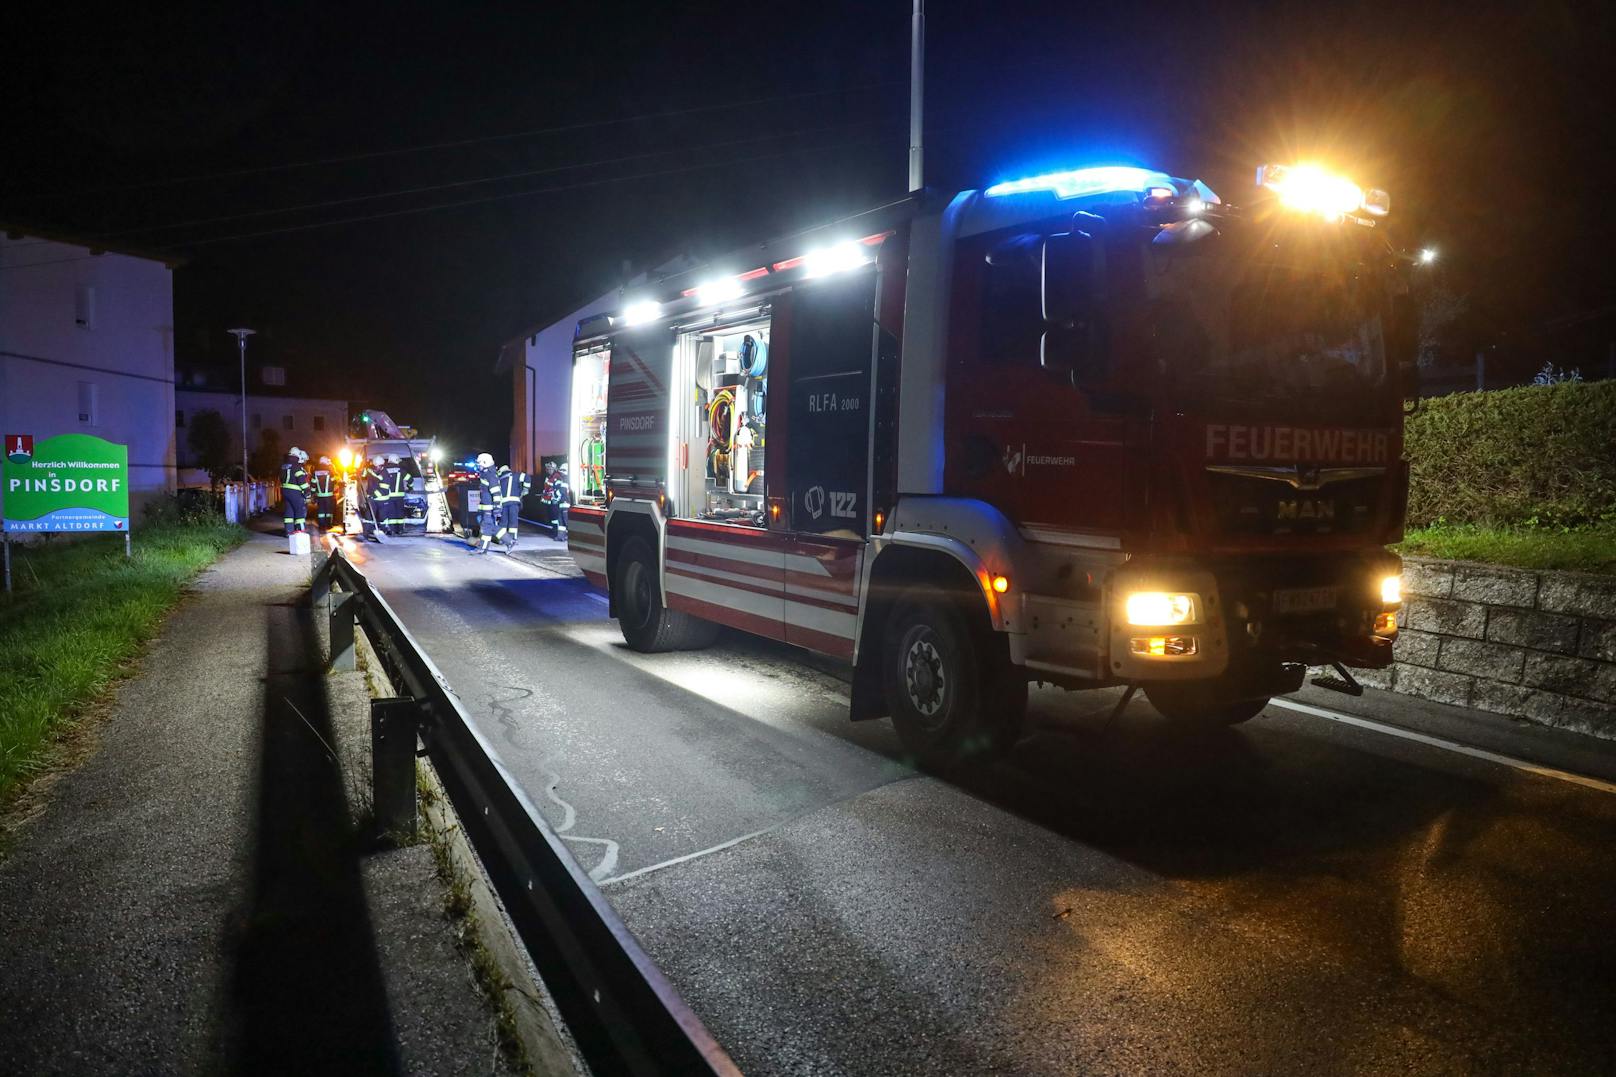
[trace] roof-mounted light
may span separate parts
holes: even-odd
[[[627,326],[634,326],[655,321],[660,317],[662,312],[660,303],[650,300],[644,300],[629,304],[623,309],[621,321]]]
[[[744,294],[744,286],[738,277],[724,277],[702,282],[694,291],[698,303],[704,306],[720,303],[738,298]]]
[[[1100,166],[1069,171],[1050,173],[997,184],[986,189],[985,194],[992,197],[1039,191],[1051,191],[1057,198],[1066,199],[1113,192],[1144,193],[1155,187],[1176,191],[1172,178],[1162,172],[1130,166]]]
[[[873,261],[873,257],[864,244],[850,240],[806,253],[803,259],[804,275],[809,278],[820,277],[861,267]]]
[[[1351,215],[1386,216],[1390,206],[1389,193],[1378,189],[1365,190],[1343,176],[1331,173],[1315,164],[1281,165],[1267,164],[1257,170],[1257,185],[1274,193],[1286,208],[1302,212],[1315,214],[1332,220]]]

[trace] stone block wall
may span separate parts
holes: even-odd
[[[1407,558],[1404,564],[1404,608],[1400,615],[1395,665],[1383,671],[1353,671],[1363,683],[1445,703],[1472,707],[1616,740],[1616,577],[1515,569],[1469,563]]]

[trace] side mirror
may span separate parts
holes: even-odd
[[[1042,308],[1045,326],[1041,342],[1041,363],[1046,369],[1069,372],[1074,383],[1104,381],[1108,373],[1100,314],[1104,265],[1102,245],[1082,230],[1046,236],[1042,242]]]

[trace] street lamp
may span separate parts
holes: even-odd
[[[1437,260],[1438,256],[1437,251],[1433,248],[1428,247],[1421,249],[1418,253],[1418,260],[1420,264],[1425,265],[1434,264]]]
[[[230,329],[226,331],[237,338],[240,360],[241,382],[242,465],[243,473],[242,479],[244,496],[249,477],[248,472],[248,432],[246,402],[245,359],[245,346],[247,337],[255,334],[255,330],[243,327]]]

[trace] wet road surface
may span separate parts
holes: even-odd
[[[682,994],[747,1073],[1612,1072],[1616,1059],[1616,795],[1277,707],[1238,729],[1193,737],[1168,728],[1141,699],[1107,727],[1118,692],[1033,691],[1027,736],[1006,760],[962,783],[944,783],[909,767],[888,722],[849,723],[844,679],[833,666],[769,642],[729,633],[707,652],[644,656],[630,650],[559,544],[525,537],[522,559],[469,556],[455,539],[417,538],[364,547],[359,559],[547,816]],[[1382,696],[1382,707],[1420,706]]]

